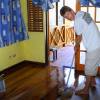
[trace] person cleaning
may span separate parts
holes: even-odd
[[[100,33],[96,24],[92,18],[89,13],[81,11],[79,11],[76,13],[75,14],[74,10],[67,6],[63,6],[60,10],[60,13],[62,17],[71,21],[74,21],[74,29],[76,33],[77,36],[75,46],[75,52],[77,52],[77,46],[79,46],[81,41],[83,41],[83,43],[85,47],[87,52],[86,53],[85,65],[84,69],[86,77],[85,87],[83,89],[75,91],[75,94],[78,95],[89,95],[89,88],[90,86],[94,86],[96,85],[95,78],[97,74],[98,69],[98,65],[100,62]]]

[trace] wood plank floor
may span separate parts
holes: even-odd
[[[55,61],[50,63],[51,65],[55,65],[60,67],[58,68],[64,69],[61,67],[66,66],[70,66],[71,64],[73,53],[73,49],[74,51],[73,46],[68,46],[60,49],[58,49],[58,59]],[[72,98],[68,99],[68,98],[63,99],[66,100],[100,100],[100,77],[97,77],[96,80],[97,85],[95,90],[90,89],[89,93],[90,91],[89,96],[91,98],[84,98],[77,96],[74,94],[73,94]],[[75,75],[74,72],[75,74],[74,69],[72,69],[72,71],[69,81],[68,85],[71,86],[73,85],[75,80],[74,75]],[[80,74],[79,83],[82,83],[84,80],[84,74]],[[66,72],[65,81],[66,84],[67,80],[68,76],[67,76],[69,72],[69,68],[66,68],[65,74]],[[59,99],[61,100],[61,98]],[[83,58],[82,59],[83,61]]]
[[[70,99],[65,98],[64,100],[100,100],[100,77],[96,77],[96,89],[91,89],[90,87],[89,96],[90,97],[84,97],[78,96],[74,94],[73,95]],[[75,73],[74,69],[72,69],[71,73],[68,84],[69,88],[71,86],[73,86],[75,79],[74,74],[75,76],[74,72]],[[80,84],[84,82],[85,80],[85,76],[83,75],[79,75],[79,80],[78,84]],[[69,68],[66,68],[65,71],[65,84],[66,84],[68,76],[69,70]]]
[[[67,67],[65,70],[65,78],[64,78],[62,74],[63,71],[56,67],[45,67],[35,66],[31,64],[23,66],[21,69],[20,69],[16,71],[11,73],[4,77],[6,85],[6,91],[4,95],[0,100],[57,100],[58,88],[61,86],[63,86],[63,77],[65,80],[65,84],[66,84],[67,76],[69,72],[69,70]],[[97,85],[95,90],[90,90],[89,98],[85,98],[78,96],[77,97],[74,93],[71,99],[65,98],[66,99],[59,98],[59,100],[100,100],[100,78],[98,77],[97,76],[96,81]],[[68,85],[71,86],[73,85],[75,80],[74,76],[75,74],[74,69],[72,69],[72,70]],[[84,81],[84,75],[80,75],[79,82],[80,83]]]
[[[30,65],[22,66],[24,67],[4,77],[6,86],[6,91],[2,97],[1,96],[0,100],[40,100],[42,98],[46,97],[47,94],[48,95],[51,90],[55,91],[55,95],[53,97],[57,95],[57,91],[54,90],[57,90],[57,80],[58,82],[57,73],[57,69],[55,67],[51,67],[47,66],[48,67],[41,66],[43,67],[37,66],[33,66],[32,64],[28,64]],[[54,98],[53,100],[55,100]]]

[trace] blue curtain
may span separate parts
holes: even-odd
[[[53,8],[53,4],[52,3],[60,1],[58,0],[32,0],[33,4],[35,4],[41,7],[43,10],[48,11],[48,10]]]
[[[100,7],[100,0],[80,0],[81,5],[85,6],[89,6],[89,2],[93,4],[91,5],[97,6],[95,7]]]
[[[90,1],[94,6],[99,7],[100,7],[100,0],[90,0]]]
[[[0,0],[0,47],[2,47],[10,45],[19,41],[21,41],[27,39],[28,39],[28,35],[26,31],[26,29],[23,18],[21,12],[20,0]]]
[[[86,6],[90,5],[89,4],[89,0],[80,0],[81,5]]]

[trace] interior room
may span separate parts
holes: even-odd
[[[100,56],[99,42],[100,36],[100,0],[0,0],[0,100],[99,100],[100,98]],[[92,28],[93,24],[95,26]]]

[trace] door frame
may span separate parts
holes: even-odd
[[[45,39],[45,64],[48,65],[49,65],[49,11],[47,11],[45,12],[46,22],[46,26]],[[56,3],[56,13],[58,13],[58,7],[58,3]],[[56,25],[58,25],[58,14],[56,16]],[[65,0],[63,0],[63,5],[65,5]],[[65,21],[66,20],[63,20],[63,24]]]

